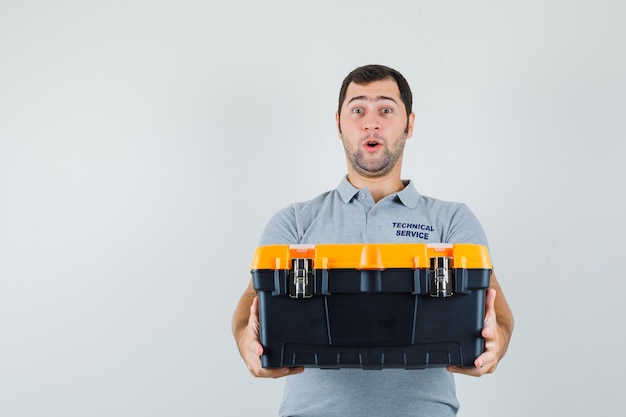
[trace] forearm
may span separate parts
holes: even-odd
[[[505,343],[503,347],[502,356],[506,353],[514,328],[514,318],[511,310],[505,297],[501,287],[494,273],[492,273],[490,287],[496,290],[496,295],[494,307],[496,314],[496,319],[498,326],[501,330],[503,339]]]
[[[231,327],[233,335],[236,341],[238,341],[240,333],[247,327],[250,316],[250,308],[256,295],[251,282],[250,282],[247,288],[240,298],[233,315],[232,320]]]

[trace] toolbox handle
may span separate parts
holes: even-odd
[[[360,261],[357,269],[362,270],[381,270],[385,269],[379,245],[373,244],[363,244],[360,257]]]

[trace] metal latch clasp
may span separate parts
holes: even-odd
[[[292,298],[309,298],[313,296],[312,267],[311,269],[312,260],[307,258],[294,258],[292,261],[292,270],[290,271],[289,288],[289,296]]]
[[[454,295],[454,273],[451,264],[452,259],[449,257],[434,257],[430,259],[430,269],[429,273],[430,277],[430,297],[448,297]]]

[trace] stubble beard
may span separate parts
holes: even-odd
[[[372,178],[382,177],[390,173],[396,165],[402,156],[406,140],[406,135],[395,142],[395,146],[391,149],[386,146],[387,142],[384,139],[376,138],[384,144],[381,155],[375,160],[368,161],[362,149],[363,148],[352,149],[347,139],[342,134],[342,140],[348,161],[357,173],[365,177]]]

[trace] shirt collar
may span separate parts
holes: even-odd
[[[397,198],[407,207],[412,209],[416,207],[420,196],[411,180],[403,180],[405,187],[404,189],[396,193]]]
[[[337,189],[341,198],[346,204],[350,202],[355,195],[359,192],[359,189],[353,186],[348,180],[347,175],[345,175],[342,179]]]
[[[395,194],[398,200],[404,205],[409,208],[416,208],[419,197],[419,194],[415,188],[413,182],[410,180],[403,180],[405,188]],[[350,202],[360,190],[352,185],[348,180],[346,174],[342,179],[337,188],[337,190],[341,198],[346,204]]]

